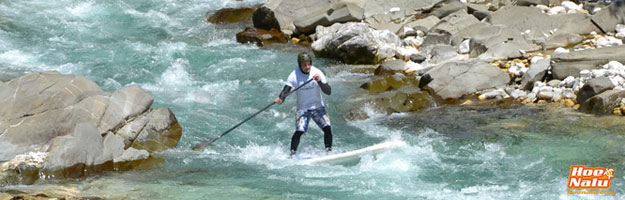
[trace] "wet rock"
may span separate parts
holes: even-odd
[[[346,116],[345,116],[347,120],[361,120],[369,117],[367,113],[363,111],[363,107],[369,106],[376,112],[387,114],[399,112],[414,112],[423,110],[434,107],[437,105],[436,99],[429,94],[428,92],[408,87],[404,87],[397,90],[388,91],[372,95],[369,95],[361,97],[350,98],[347,102],[351,108]]]
[[[335,24],[329,27],[317,27],[316,36],[317,40],[312,45],[314,53],[318,56],[336,59],[347,64],[375,64],[387,59],[395,56],[397,48],[401,45],[401,41],[398,36],[388,31],[373,30],[363,23],[356,23],[351,22],[343,24]]]
[[[149,156],[149,152],[145,150],[138,150],[134,148],[131,147],[126,150],[120,155],[114,158],[113,160],[115,163],[132,161],[137,160],[147,159]]]
[[[552,72],[555,79],[563,79],[568,76],[579,77],[582,70],[590,70],[609,62],[610,61],[617,61],[623,63],[625,62],[625,46],[617,46],[613,47],[609,47],[579,51],[570,52],[570,53],[557,54],[552,56]]]
[[[621,90],[609,90],[595,96],[580,104],[580,110],[587,113],[600,114],[610,114],[616,107],[620,105],[622,97],[625,97],[625,91]]]
[[[252,16],[254,27],[265,30],[278,29],[278,30],[281,28],[277,18],[276,19],[275,12],[269,7],[264,5],[257,9],[256,9]]]
[[[531,64],[528,71],[527,72],[523,74],[521,83],[520,88],[527,90],[532,90],[534,83],[538,81],[542,81],[545,77],[550,66],[550,59],[543,59],[534,64]]]
[[[216,24],[233,23],[242,22],[248,20],[250,20],[255,10],[254,8],[225,8],[219,10],[208,17],[207,21]]]
[[[242,43],[252,43],[260,47],[268,44],[275,43],[286,43],[289,41],[289,37],[281,32],[276,30],[277,29],[272,29],[268,31],[264,29],[256,28],[252,27],[248,27],[242,32],[236,34],[236,38],[237,42]]]
[[[177,144],[182,135],[182,130],[174,115],[169,108],[155,108],[143,115],[149,119],[145,125],[145,126],[133,141],[131,147],[139,150],[144,149],[150,152],[157,152],[176,147]]]
[[[428,85],[436,95],[440,96],[443,100],[450,99],[456,99],[466,95],[475,93],[475,92],[491,88],[502,88],[510,81],[510,77],[496,67],[486,63],[478,62],[450,62],[432,69],[426,73],[433,79]]]
[[[387,91],[391,90],[395,90],[405,86],[416,87],[419,83],[414,76],[406,76],[400,73],[398,73],[391,75],[387,75],[381,78],[378,78],[374,80],[365,83],[360,87],[373,94]]]
[[[406,64],[406,62],[402,60],[396,59],[394,60],[390,60],[383,63],[379,65],[379,67],[375,69],[374,75],[382,75],[395,74],[395,73],[404,71]]]
[[[577,96],[577,102],[580,104],[584,103],[585,101],[594,96],[603,92],[611,89],[615,87],[614,86],[608,77],[599,77],[590,80],[578,91]]]

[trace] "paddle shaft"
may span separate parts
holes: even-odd
[[[272,102],[272,103],[266,106],[262,109],[258,111],[244,120],[232,127],[218,136],[210,140],[197,145],[193,148],[193,150],[198,151],[211,144],[217,140],[224,136],[244,123],[255,117],[255,116],[264,111],[275,104],[276,104],[276,102]],[[304,83],[288,93],[285,97],[285,98],[313,80],[315,79],[310,79]]]

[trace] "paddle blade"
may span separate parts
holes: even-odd
[[[220,138],[221,137],[218,137],[214,138],[210,140],[197,145],[192,148],[195,151],[199,151],[206,147],[207,146],[211,144]]]

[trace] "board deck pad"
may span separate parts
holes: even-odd
[[[337,164],[345,163],[358,160],[364,155],[370,155],[374,156],[387,150],[397,148],[405,145],[405,142],[401,141],[390,141],[388,142],[381,143],[360,149],[355,150],[342,153],[323,156],[318,157],[310,156],[295,156],[295,160],[301,160],[305,164],[316,164],[320,163]]]

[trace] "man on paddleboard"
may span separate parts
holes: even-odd
[[[303,84],[310,79],[316,80],[305,85],[296,92],[297,98],[297,107],[296,130],[292,137],[291,141],[290,156],[295,155],[301,137],[307,130],[309,122],[311,118],[324,132],[324,143],[327,152],[331,151],[332,145],[332,134],[330,120],[323,102],[321,92],[330,95],[331,89],[325,76],[320,70],[312,65],[312,60],[310,55],[306,53],[300,53],[298,56],[298,63],[299,67],[292,72],[288,77],[284,87],[281,93],[273,102],[281,105],[292,88],[296,88]]]

